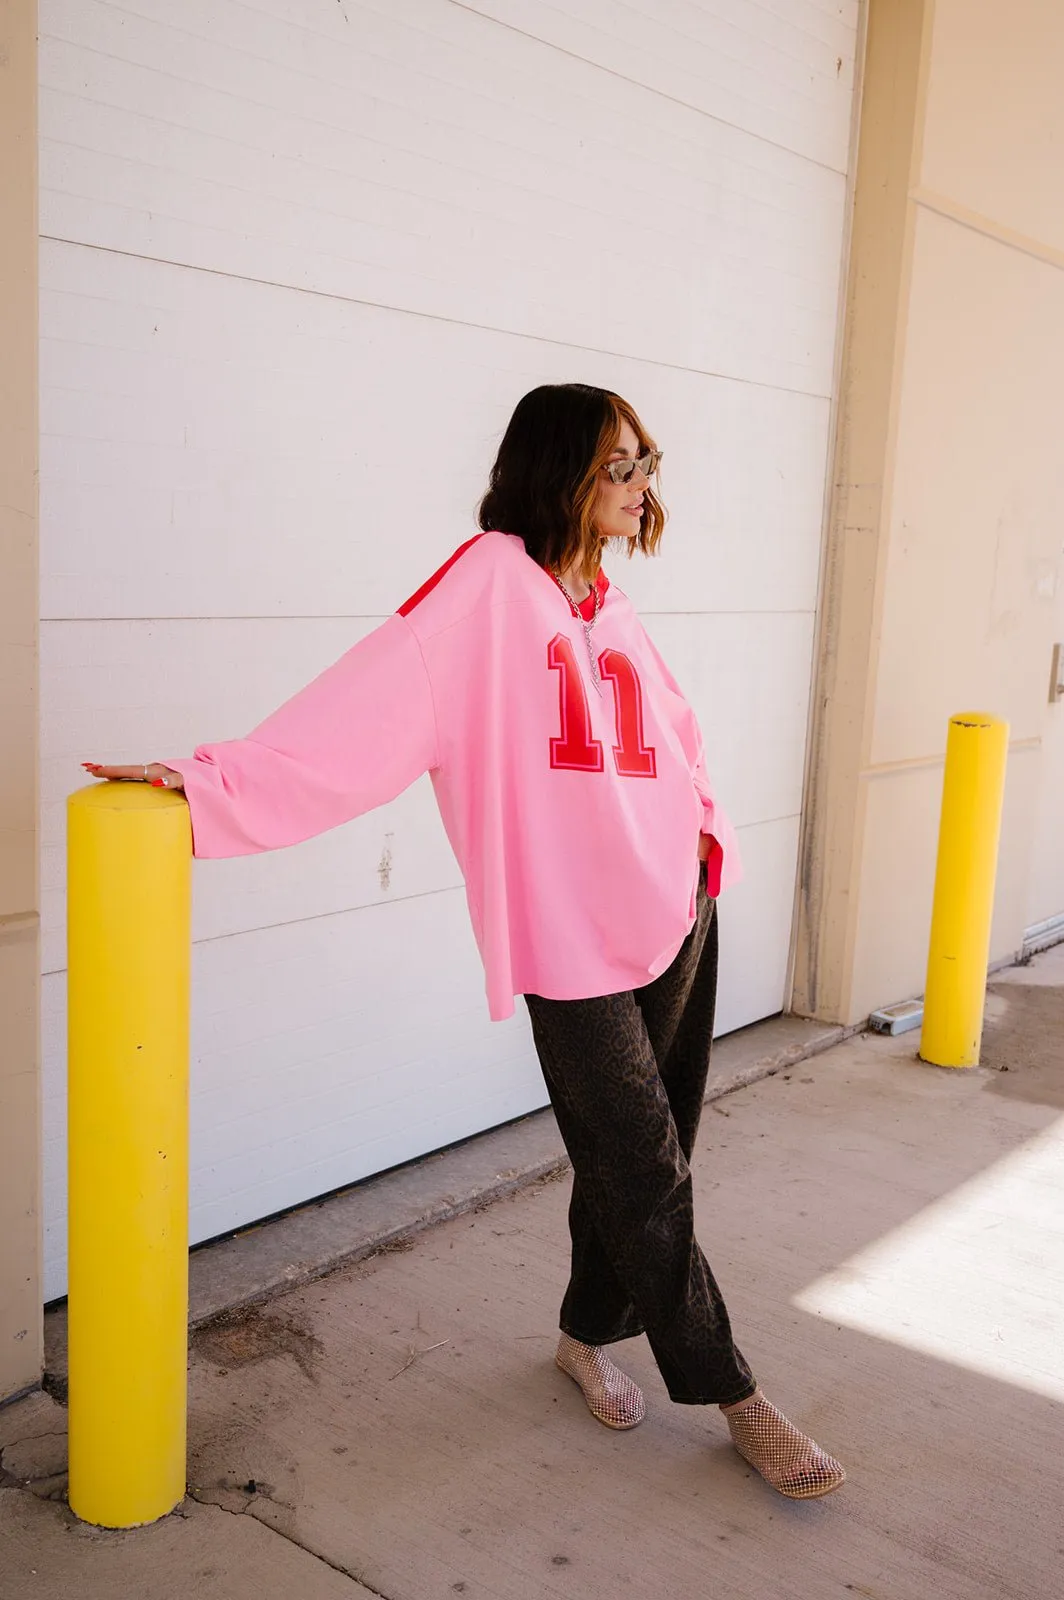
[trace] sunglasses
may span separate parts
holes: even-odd
[[[645,478],[650,479],[657,471],[663,453],[659,450],[651,450],[639,458],[614,461],[606,464],[605,469],[614,485],[625,485],[630,483],[637,469]]]

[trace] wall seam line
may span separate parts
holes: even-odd
[[[1060,270],[1064,270],[1064,250],[1012,229],[983,214],[965,207],[945,196],[919,186],[911,191],[910,198],[915,207],[928,211],[1004,246]]]
[[[221,268],[130,250],[65,236],[41,232],[39,240],[108,255],[221,278],[233,282],[242,282],[349,305],[359,305],[401,316],[409,316],[446,325],[499,335],[505,338],[526,340],[555,348],[629,361],[658,370],[676,371],[774,393],[790,394],[815,401],[830,401],[830,395],[815,389],[805,389],[659,359],[596,345],[585,345],[528,331],[473,321],[415,308],[249,274],[227,271]]]

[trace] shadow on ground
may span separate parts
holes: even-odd
[[[33,1501],[9,1479],[0,1501],[8,1552],[1,1599],[66,1600],[73,1572],[80,1600],[123,1592],[145,1599],[358,1595],[352,1579],[390,1600],[460,1595],[505,1600],[661,1600],[710,1595],[716,1600],[1028,1600],[1062,1592],[1064,1471],[1059,1445],[1064,1375],[1057,1330],[1064,1277],[1063,951],[993,984],[983,1067],[955,1074],[917,1064],[915,1039],[858,1038],[707,1107],[696,1157],[700,1235],[727,1296],[739,1340],[768,1392],[845,1461],[851,1480],[831,1499],[797,1506],[779,1499],[734,1455],[717,1411],[669,1406],[643,1340],[620,1347],[622,1361],[648,1392],[648,1420],[631,1434],[612,1433],[591,1420],[577,1390],[552,1365],[557,1303],[565,1281],[567,1181],[549,1182],[423,1233],[411,1243],[196,1332],[190,1371],[190,1544],[170,1520],[140,1536],[85,1536],[62,1506]],[[40,1396],[23,1424],[44,1437],[42,1464],[57,1467],[63,1414]],[[3,1466],[32,1466],[34,1444],[16,1438],[14,1410],[0,1415]]]

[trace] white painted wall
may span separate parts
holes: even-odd
[[[702,717],[715,778],[740,827],[748,879],[727,898],[720,1024],[724,1031],[781,1008],[789,945],[844,207],[857,0],[738,0],[465,5],[439,0],[182,0],[41,0],[43,725],[48,1295],[63,1292],[63,804],[83,758],[163,757],[242,732],[397,606],[469,532],[495,444],[517,397],[537,382],[578,378],[628,395],[666,450],[664,490],[674,514],[661,560],[611,572],[633,596]],[[545,1101],[524,1018],[491,1026],[457,871],[423,782],[392,806],[292,852],[196,867],[192,1237],[210,1236],[513,1116]]]

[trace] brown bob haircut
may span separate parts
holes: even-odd
[[[617,446],[622,420],[629,423],[638,438],[640,454],[657,448],[632,407],[617,394],[587,384],[542,385],[526,394],[516,406],[501,443],[479,511],[479,527],[520,535],[528,554],[542,567],[563,569],[579,558],[585,579],[593,584],[599,570],[604,539],[595,527],[593,517],[600,472]],[[628,543],[628,555],[636,548],[648,555],[658,547],[666,518],[664,507],[650,487],[643,493],[644,514],[639,535]]]

